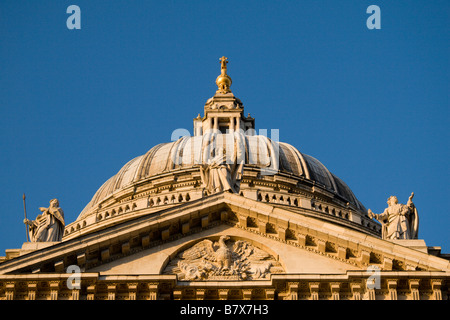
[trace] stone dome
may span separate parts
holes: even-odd
[[[191,170],[198,171],[201,164],[206,161],[201,157],[205,152],[205,148],[213,138],[222,137],[225,141],[231,134],[211,133],[200,136],[183,137],[174,142],[158,144],[144,154],[133,159],[124,165],[119,172],[106,181],[98,190],[79,216],[78,220],[87,216],[104,201],[109,199],[124,189],[144,184],[160,177],[172,177],[183,170]],[[365,211],[364,207],[357,199],[349,187],[339,178],[332,173],[318,160],[311,156],[304,154],[288,143],[271,141],[271,139],[261,135],[250,136],[244,134],[245,148],[245,156],[244,169],[269,170],[273,167],[278,166],[277,174],[298,178],[306,183],[314,185],[332,193],[344,201],[349,203],[359,210]],[[278,157],[274,157],[278,152]]]
[[[79,215],[76,221],[66,226],[64,234],[67,239],[136,217],[156,213],[167,208],[206,198],[216,193],[231,192],[255,201],[265,202],[275,206],[285,206],[301,214],[313,215],[368,232],[378,234],[380,230],[378,225],[367,217],[367,211],[344,182],[332,173],[316,158],[302,153],[290,144],[256,134],[254,117],[244,116],[243,102],[234,96],[229,87],[219,83],[217,93],[205,103],[203,117],[199,115],[193,119],[194,135],[181,137],[175,141],[158,144],[144,154],[133,159],[124,165],[119,171],[102,185]],[[221,57],[221,76],[226,75],[226,57]]]

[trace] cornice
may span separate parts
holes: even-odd
[[[0,274],[14,273],[55,272],[55,264],[60,268],[72,263],[78,264],[82,269],[108,262],[162,243],[169,242],[200,231],[206,228],[213,228],[219,224],[223,223],[255,233],[305,250],[361,268],[365,268],[370,265],[378,265],[381,271],[394,269],[416,271],[420,270],[433,271],[450,271],[450,261],[412,249],[325,221],[303,215],[229,193],[222,193],[175,207],[160,211],[152,215],[146,215],[76,238],[3,262],[0,266]],[[256,222],[256,227],[248,224],[249,218]]]

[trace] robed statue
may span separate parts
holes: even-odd
[[[62,239],[65,224],[64,221],[64,214],[63,210],[59,207],[59,203],[57,199],[51,199],[49,208],[41,207],[39,209],[42,213],[37,216],[35,220],[24,219],[24,223],[29,226],[29,233],[31,242],[54,242],[61,241]]]
[[[244,137],[240,133],[228,134],[230,135],[213,134],[211,140],[205,139],[207,141],[207,145],[204,150],[203,163],[200,167],[200,173],[203,186],[208,195],[210,195],[218,192],[227,191],[233,193],[238,193],[242,176],[245,157]],[[227,157],[227,148],[224,148],[222,144],[216,145],[216,139],[220,138],[225,137],[229,138],[230,146],[228,150],[230,154]]]
[[[389,197],[387,201],[388,207],[380,214],[374,214],[369,208],[368,213],[369,218],[373,219],[374,218],[382,223],[382,238],[391,240],[402,239],[417,239],[418,235],[418,225],[419,221],[417,209],[412,201],[414,194],[412,192],[406,205],[399,203],[396,196]]]

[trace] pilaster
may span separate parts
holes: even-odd
[[[58,300],[58,296],[60,287],[60,282],[59,280],[49,281],[50,289],[50,299],[53,300]]]
[[[310,282],[309,285],[311,296],[311,300],[319,300],[319,287],[320,283],[318,282]]]
[[[158,298],[158,290],[159,284],[156,282],[150,282],[149,284],[148,282],[148,287],[150,294],[149,300],[157,300]]]
[[[298,296],[299,282],[288,282],[289,298],[291,300],[298,300]]]
[[[419,289],[420,280],[418,279],[409,279],[409,284],[412,297],[412,300],[420,300],[420,296]]]
[[[7,282],[6,285],[5,289],[6,300],[14,300],[15,296],[15,287],[16,283],[13,281],[9,281],[11,282]]]
[[[28,281],[27,285],[28,289],[28,300],[34,300],[36,299],[37,287],[37,281]]]
[[[109,283],[108,285],[107,283],[107,288],[108,294],[107,299],[110,300],[115,300],[116,296],[116,292],[117,284],[115,283]]]
[[[397,280],[395,279],[388,279],[387,282],[387,286],[389,293],[389,300],[397,300]]]
[[[136,300],[137,298],[137,293],[138,283],[129,283],[127,284],[129,295],[129,300]]]
[[[361,300],[361,297],[362,287],[360,282],[354,282],[350,284],[350,286],[353,296],[353,300]]]
[[[339,296],[340,286],[340,282],[331,282],[330,285],[330,287],[332,295],[332,300],[340,300],[340,294]]]
[[[436,300],[442,300],[442,290],[441,292],[442,280],[440,279],[432,279],[431,281],[431,285],[433,292],[433,299]]]

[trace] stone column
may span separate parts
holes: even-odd
[[[218,117],[214,117],[214,125],[213,126],[214,130],[218,130],[218,124],[219,120],[218,122]]]
[[[208,123],[209,123],[209,127],[208,130],[212,130],[213,128],[213,118],[209,118]]]
[[[240,118],[238,117],[234,118],[236,119],[236,131],[240,130]]]
[[[236,118],[232,117],[230,119],[230,128],[229,126],[230,131],[234,131],[235,129],[235,119]]]

